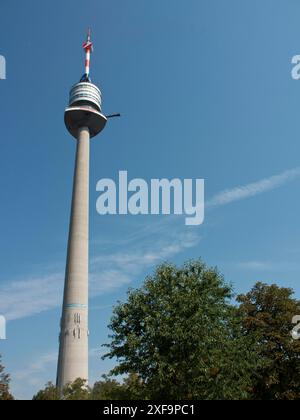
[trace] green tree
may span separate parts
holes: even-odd
[[[103,379],[95,383],[91,392],[91,400],[119,400],[126,399],[125,396],[126,390],[123,384],[121,384],[115,380],[109,378],[105,375],[103,375]]]
[[[58,388],[51,382],[48,382],[43,390],[40,390],[33,398],[33,400],[86,400],[90,399],[91,392],[90,388],[86,384],[86,380],[81,379],[77,378],[74,382],[67,384],[61,393]]]
[[[138,375],[134,373],[130,373],[124,380],[123,385],[124,388],[123,399],[128,400],[143,400],[148,399],[147,389],[144,382],[139,375]]]
[[[0,357],[0,400],[12,400],[14,399],[11,393],[10,392],[9,386],[10,382],[10,378],[9,374],[5,373],[5,369],[3,365],[2,366],[1,354]]]
[[[146,393],[144,384],[142,380],[135,374],[131,373],[120,383],[114,379],[112,379],[106,375],[102,375],[102,380],[95,383],[93,388],[91,392],[91,399],[96,400],[133,400],[146,399]]]
[[[87,381],[80,378],[77,378],[74,382],[66,385],[63,390],[62,395],[62,399],[65,400],[86,400],[90,399],[90,395],[91,391],[89,387],[87,385]]]
[[[40,390],[33,398],[33,400],[58,400],[60,399],[59,392],[55,385],[51,382],[48,382],[43,390]]]
[[[91,389],[86,386],[86,381],[78,379],[65,387],[62,393],[60,393],[57,387],[52,382],[48,382],[43,390],[40,390],[33,398],[33,400],[124,400],[139,399],[143,394],[143,386],[137,375],[131,374],[121,383],[104,375],[103,375],[101,380],[95,383]]]
[[[115,307],[113,316],[109,326],[112,331],[111,341],[107,346],[109,351],[103,358],[117,358],[118,364],[110,373],[114,375],[135,372],[145,385],[149,398],[170,399],[238,399],[247,398],[250,384],[250,375],[252,364],[257,362],[248,338],[242,334],[241,325],[236,308],[231,305],[232,290],[216,269],[208,268],[201,260],[189,262],[178,268],[170,264],[164,264],[158,267],[153,276],[147,277],[141,289],[128,291],[127,303],[120,303]]]
[[[252,337],[256,342],[256,350],[259,356],[260,364],[253,369],[252,382],[252,398],[258,400],[295,400],[300,398],[300,342],[296,341],[291,338],[292,318],[296,315],[300,314],[300,302],[293,298],[294,293],[292,289],[279,287],[275,285],[269,285],[261,283],[257,283],[249,293],[238,296],[238,300],[243,318],[243,326],[245,334]]]

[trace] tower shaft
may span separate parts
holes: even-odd
[[[57,379],[57,385],[60,390],[68,383],[73,381],[78,378],[88,380],[88,248],[89,226],[89,163],[90,133],[88,127],[82,127],[78,129],[77,146],[75,167],[73,183],[73,191],[69,233],[65,281],[63,305],[61,325]]]
[[[87,39],[83,46],[86,54],[85,68],[86,72],[79,81],[70,89],[69,102],[64,114],[64,119],[67,130],[77,141],[76,159],[73,183],[73,190],[69,233],[62,316],[60,330],[58,363],[57,372],[57,386],[61,392],[65,385],[79,378],[88,381],[88,262],[89,252],[88,248],[89,226],[89,165],[90,139],[98,135],[106,127],[107,119],[120,114],[111,115],[107,117],[102,114],[102,97],[100,89],[92,83],[89,75],[90,57],[93,47],[90,30]]]

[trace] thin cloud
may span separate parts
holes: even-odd
[[[49,377],[49,371],[54,372],[57,365],[58,355],[58,350],[54,350],[39,355],[35,355],[35,359],[34,362],[29,363],[27,367],[22,369],[18,368],[18,370],[12,372],[12,387],[14,395],[18,395],[18,399],[28,399],[28,394],[31,395],[38,390],[44,388],[45,384],[50,380],[54,381],[54,378]],[[106,352],[102,349],[99,343],[99,347],[91,348],[89,351],[89,359],[101,359],[101,356]],[[90,379],[90,384],[94,383]]]
[[[291,261],[290,262],[282,261],[258,261],[254,260],[252,261],[248,261],[238,262],[231,265],[234,268],[241,270],[253,271],[260,272],[258,271],[267,272],[276,272],[285,271],[283,272],[290,271],[299,271],[300,266],[299,262],[295,262]]]
[[[95,257],[91,260],[91,265],[92,273],[90,277],[91,289],[91,296],[93,297],[110,292],[129,283],[146,269],[155,265],[182,252],[186,249],[193,247],[199,242],[200,238],[190,232],[182,235],[178,235],[176,240],[172,235],[166,239],[152,242],[146,245],[136,246],[126,252],[116,252],[112,254]],[[103,266],[106,269],[103,271]]]
[[[25,369],[17,371],[13,373],[14,380],[29,380],[34,379],[34,386],[38,380],[37,376],[38,376],[47,370],[48,366],[57,363],[58,352],[57,351],[52,351],[41,355],[32,363]]]
[[[156,224],[146,227],[139,232],[133,233],[131,237],[127,239],[123,245],[119,244],[121,251],[115,250],[111,253],[104,253],[91,259],[90,288],[92,298],[115,290],[128,284],[145,270],[196,245],[201,238],[187,230],[183,233],[178,233],[169,222],[177,219],[169,218]],[[18,281],[8,282],[0,287],[0,313],[4,314],[8,320],[13,320],[28,317],[47,310],[53,309],[61,305],[64,274],[63,270],[39,277]],[[300,167],[252,183],[220,192],[205,204],[207,208],[217,207],[258,195],[284,185],[300,177]],[[268,267],[256,264],[256,269],[268,269]],[[255,268],[255,263],[249,264],[248,268]],[[121,250],[126,244],[126,252]]]
[[[62,296],[63,280],[63,273],[55,273],[35,278],[30,278],[26,280],[10,282],[0,287],[0,294],[1,298],[0,303],[0,312],[5,315],[7,320],[22,318],[52,309],[58,305],[58,296]]]
[[[253,183],[231,189],[225,190],[217,194],[210,200],[206,203],[206,207],[211,207],[222,206],[230,203],[248,198],[273,190],[286,184],[300,177],[300,168],[298,167],[293,169],[286,171],[278,175],[272,176]]]
[[[194,246],[199,242],[200,238],[187,232],[182,235],[169,234],[169,237],[159,241],[154,240],[140,246],[136,244],[126,252],[116,251],[112,254],[105,254],[95,257],[91,261],[90,280],[90,296],[93,298],[108,293],[125,286],[131,282],[146,269],[178,254],[186,249]],[[27,280],[9,282],[0,287],[0,313],[4,314],[7,320],[14,320],[28,317],[49,310],[59,307],[62,302],[63,284],[64,276],[63,271]]]
[[[259,271],[268,271],[273,269],[275,265],[269,262],[261,261],[246,261],[244,262],[240,262],[233,265],[238,269],[243,269]]]
[[[54,372],[57,362],[58,354],[58,350],[53,350],[35,357],[34,362],[28,364],[27,368],[21,369],[19,368],[15,371],[11,371],[13,380],[11,385],[12,385],[13,394],[18,395],[18,399],[28,399],[28,394],[29,390],[33,389],[35,390],[42,389],[49,380],[49,371]]]

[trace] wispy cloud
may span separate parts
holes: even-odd
[[[285,171],[280,174],[269,177],[256,182],[241,186],[231,189],[225,190],[217,194],[209,200],[206,204],[206,208],[211,207],[222,206],[230,203],[248,198],[273,190],[290,182],[300,177],[300,167],[298,167],[293,169]]]
[[[253,260],[251,261],[244,261],[230,264],[231,267],[239,270],[243,270],[259,272],[275,272],[277,273],[281,271],[287,272],[288,271],[299,271],[300,267],[300,263],[293,261],[265,261]]]
[[[146,243],[135,243],[125,251],[117,250],[108,254],[104,253],[99,256],[92,258],[91,262],[90,277],[90,294],[91,298],[111,292],[130,283],[140,274],[146,269],[160,262],[172,257],[189,248],[195,246],[201,238],[189,232],[175,234],[173,230],[164,239],[153,239]],[[0,286],[0,313],[4,314],[8,320],[14,320],[34,315],[60,306],[62,297],[64,275],[63,271],[21,281],[13,281]]]
[[[173,222],[178,219],[169,217],[152,224],[147,225],[136,231],[119,243],[115,243],[115,247],[110,251],[101,247],[101,255],[96,256],[91,259],[90,282],[91,298],[113,291],[130,283],[145,270],[190,248],[194,247],[201,238],[196,234],[187,229],[183,232],[175,228]],[[61,271],[20,281],[10,281],[0,286],[0,313],[5,314],[8,320],[12,320],[27,317],[51,309],[55,308],[61,304],[64,274],[62,268]],[[240,200],[255,196],[282,186],[300,177],[300,167],[298,167],[253,183],[220,192],[206,203],[206,208],[221,206]],[[248,268],[268,269],[268,265],[254,261],[243,265],[248,264]],[[94,243],[94,248],[98,244]]]
[[[33,357],[35,357],[34,361],[30,363],[24,368],[19,368],[12,372],[13,383],[12,384],[14,393],[20,397],[18,398],[28,398],[26,386],[30,388],[30,393],[35,389],[42,389],[49,380],[50,379],[54,382],[54,377],[49,379],[49,372],[55,372],[58,358],[58,350],[49,351]],[[102,350],[100,344],[99,347],[89,349],[89,359],[100,359],[106,350]],[[29,393],[30,396],[33,395]]]
[[[246,261],[242,262],[239,262],[234,264],[234,267],[238,269],[242,269],[260,271],[267,271],[272,270],[272,269],[274,266],[274,264],[269,262],[261,261]]]
[[[37,390],[42,389],[49,380],[49,372],[55,372],[55,368],[57,363],[58,354],[57,349],[40,355],[35,355],[35,360],[22,369],[18,368],[17,370],[11,372],[13,380],[12,383],[12,390],[14,394],[18,396],[18,399],[27,399],[32,397],[33,393]]]
[[[91,287],[91,295],[96,296],[113,290],[129,283],[146,269],[170,258],[194,246],[202,239],[197,235],[190,232],[173,235],[169,233],[169,237],[153,241],[147,244],[139,244],[127,251],[121,251],[106,255],[102,255],[95,257],[91,260],[91,269],[92,273],[90,277]],[[101,269],[101,267],[105,267],[105,270]]]
[[[54,308],[58,303],[58,296],[62,296],[62,289],[63,285],[62,281],[63,277],[62,273],[56,273],[34,278],[29,278],[25,280],[8,282],[0,287],[0,294],[1,298],[0,303],[0,312],[6,316],[7,320],[11,320],[21,318]]]
[[[24,369],[19,369],[13,373],[14,380],[28,381],[31,385],[35,385],[40,382],[40,375],[45,372],[49,373],[48,372],[49,365],[52,365],[57,363],[58,352],[57,351],[52,351],[41,355],[32,363]]]

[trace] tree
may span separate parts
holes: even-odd
[[[123,397],[124,400],[143,400],[148,399],[147,390],[147,389],[144,382],[139,375],[138,375],[134,373],[130,373],[124,380],[123,385],[124,388]]]
[[[55,385],[51,382],[48,382],[45,387],[45,389],[39,391],[33,398],[33,400],[58,400],[60,399],[59,392]]]
[[[90,399],[90,394],[91,390],[90,389],[87,385],[87,381],[80,378],[77,378],[74,382],[66,385],[63,390],[62,395],[62,399],[65,400],[86,400]]]
[[[10,378],[9,374],[5,373],[5,369],[1,362],[1,354],[0,357],[0,400],[12,400],[14,399],[10,392],[9,386],[10,382]]]
[[[294,293],[292,289],[286,288],[281,288],[275,285],[269,285],[261,283],[257,283],[249,293],[238,296],[238,300],[243,318],[243,326],[245,335],[252,336],[256,343],[256,350],[260,359],[260,364],[255,367],[252,376],[252,399],[259,400],[295,400],[300,398],[300,342],[291,339],[291,332],[292,326],[291,321],[294,316],[300,314],[300,302],[293,298]]]
[[[67,384],[61,393],[58,388],[51,382],[48,382],[43,390],[40,390],[33,398],[33,400],[86,400],[90,399],[91,390],[86,384],[86,380],[81,379],[77,378],[74,382]]]
[[[58,389],[52,382],[48,382],[43,390],[40,390],[33,398],[33,400],[124,400],[139,399],[142,394],[143,387],[137,375],[131,374],[120,383],[119,382],[104,375],[102,376],[102,380],[96,382],[92,388],[86,387],[86,381],[79,379],[75,380],[74,382],[67,385],[61,394]]]
[[[155,399],[247,399],[250,382],[251,363],[257,362],[251,350],[250,339],[242,334],[241,325],[236,308],[231,305],[232,290],[216,269],[208,268],[201,260],[189,262],[178,268],[170,264],[164,264],[158,267],[153,276],[147,277],[141,289],[128,291],[127,303],[120,303],[116,306],[109,326],[112,331],[111,342],[105,345],[110,350],[102,358],[116,358],[119,364],[111,371],[111,375],[135,372],[143,383],[147,391],[147,397]]]
[[[95,383],[92,389],[91,394],[91,399],[96,400],[133,400],[142,399],[144,390],[144,385],[140,379],[137,374],[131,374],[126,378],[124,379],[122,383],[120,383],[114,379],[109,378],[106,374],[102,376],[102,380]]]
[[[103,379],[95,383],[91,392],[91,399],[94,400],[120,400],[125,399],[124,397],[124,393],[125,391],[123,386],[115,380],[109,378],[105,375],[103,375]]]

